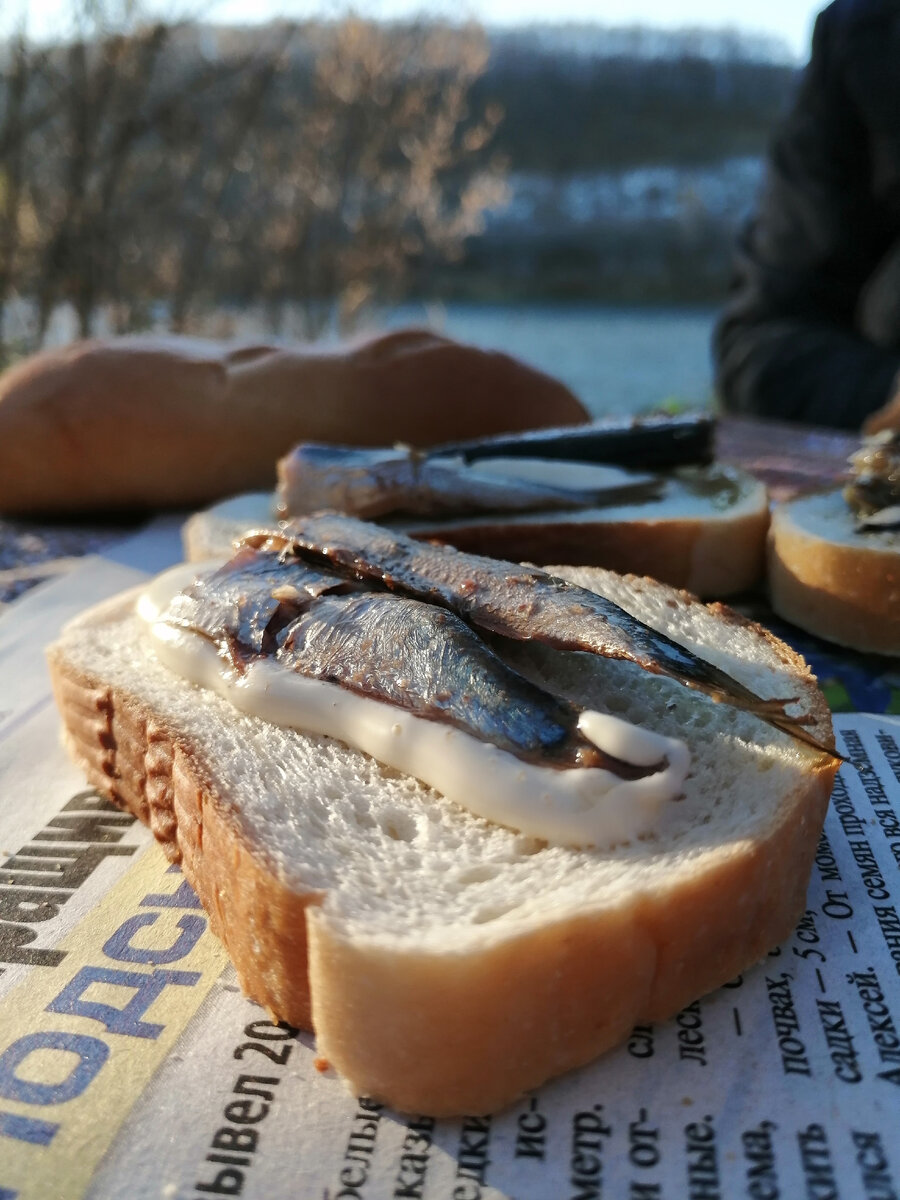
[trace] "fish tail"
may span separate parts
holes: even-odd
[[[764,698],[729,677],[730,685],[727,690],[718,686],[706,688],[699,684],[700,690],[704,690],[716,701],[730,704],[746,711],[809,746],[842,762],[848,761],[844,756],[815,736],[805,727],[811,723],[813,718],[808,714],[790,715],[786,710],[787,706],[799,702],[799,697]]]
[[[806,721],[793,718],[785,714],[784,718],[770,722],[784,732],[814,749],[842,763],[851,761],[832,746],[828,745],[804,728]]]

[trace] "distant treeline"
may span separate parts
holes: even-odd
[[[505,115],[493,143],[515,169],[561,172],[619,169],[648,164],[694,164],[763,153],[775,121],[786,106],[796,78],[796,69],[782,62],[748,61],[744,58],[703,58],[680,47],[677,35],[672,35],[669,55],[653,57],[588,55],[546,44],[538,34],[512,36],[494,33],[487,68],[471,89],[473,104],[499,103]],[[666,35],[656,35],[664,45]]]
[[[563,202],[545,201],[532,224],[492,215],[486,236],[469,239],[466,257],[453,268],[414,277],[416,289],[457,297],[598,300],[614,303],[719,303],[728,289],[735,232],[752,204],[759,175],[745,161],[763,159],[775,125],[788,107],[799,73],[775,47],[753,46],[739,38],[703,45],[685,34],[635,30],[629,47],[615,32],[586,28],[563,38],[546,36],[548,31],[493,33],[487,69],[471,85],[473,105],[498,105],[504,114],[489,148],[506,163],[513,211],[520,179],[546,176],[550,193],[576,181],[583,205],[576,217]],[[668,167],[667,190],[652,214],[654,180],[640,178],[641,168]],[[691,177],[706,166],[716,175],[713,199],[699,195]],[[630,173],[629,186],[620,189],[617,209],[599,191],[617,174]],[[596,204],[585,203],[593,179],[598,180]]]
[[[35,45],[21,34],[0,47],[0,357],[41,343],[59,307],[68,305],[82,334],[159,325],[196,330],[227,307],[254,304],[277,332],[288,312],[301,314],[300,331],[314,332],[333,319],[348,328],[373,305],[419,295],[512,299],[556,296],[672,302],[715,298],[724,288],[734,215],[689,196],[636,221],[615,199],[594,209],[582,199],[595,173],[611,174],[659,163],[682,169],[760,154],[794,83],[795,69],[767,53],[755,59],[740,42],[713,54],[680,35],[660,35],[628,52],[590,28],[566,41],[540,30],[502,33],[425,23],[385,26],[351,17],[333,22],[282,23],[253,29],[215,28],[184,21],[146,23],[132,4],[125,24],[110,21],[116,0],[72,0],[72,33],[58,45]],[[555,181],[538,221],[512,217],[524,180]],[[580,210],[574,217],[566,183],[582,176]]]

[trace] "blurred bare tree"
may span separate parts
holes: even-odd
[[[281,95],[278,108],[290,121],[290,138],[257,143],[245,166],[267,195],[258,199],[268,218],[255,232],[262,271],[262,293],[276,328],[287,305],[301,299],[309,333],[317,333],[329,314],[323,298],[337,298],[341,324],[350,325],[372,299],[399,295],[410,263],[433,257],[450,260],[460,255],[465,238],[480,229],[483,210],[505,198],[501,172],[491,162],[472,170],[473,159],[489,143],[501,114],[493,107],[473,116],[466,101],[472,82],[484,69],[488,50],[480,30],[416,25],[388,28],[350,18],[337,27],[315,64],[311,96]]]
[[[487,63],[487,44],[479,29],[417,24],[388,27],[350,17],[334,24],[275,24],[256,31],[207,27],[185,20],[145,23],[133,4],[107,0],[72,0],[71,33],[55,46],[35,46],[21,30],[0,48],[0,358],[11,351],[2,341],[12,303],[33,313],[25,348],[40,344],[58,305],[71,304],[81,336],[89,335],[101,322],[119,331],[162,324],[183,332],[223,304],[259,303],[277,330],[289,306],[302,313],[305,330],[314,335],[333,315],[346,329],[373,303],[399,295],[412,265],[459,256],[465,237],[478,230],[485,208],[503,198],[502,170],[484,153],[501,116],[495,108],[469,111],[469,91]]]

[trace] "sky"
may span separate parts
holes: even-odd
[[[718,0],[462,0],[425,0],[356,0],[352,7],[361,14],[386,18],[433,13],[454,19],[469,15],[489,25],[537,22],[597,21],[605,25],[645,25],[664,28],[726,28],[773,36],[785,43],[789,55],[799,62],[806,59],[814,15],[826,0],[757,0],[751,5],[742,5],[736,14],[734,4]],[[279,16],[298,18],[324,13],[333,15],[352,6],[336,0],[253,0],[191,0],[187,6],[175,0],[145,0],[143,7],[160,14],[188,7],[210,20],[247,23]],[[64,14],[72,7],[69,0],[0,0],[0,25],[9,25],[14,11],[27,11],[29,32],[40,39],[61,30]]]

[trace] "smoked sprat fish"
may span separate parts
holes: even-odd
[[[612,601],[534,568],[527,568],[418,541],[373,524],[332,513],[294,520],[277,532],[259,531],[246,535],[245,544],[279,549],[286,556],[297,555],[312,564],[327,565],[351,577],[381,583],[389,589],[449,608],[470,625],[513,640],[535,640],[561,650],[585,651],[608,657],[633,661],[649,672],[661,674],[753,714],[827,754],[835,752],[819,742],[784,710],[791,699],[764,699],[713,664],[635,618]]]
[[[525,760],[557,768],[600,767],[627,781],[656,773],[664,765],[636,766],[602,752],[578,730],[579,707],[548,693],[516,672],[452,611],[384,590],[379,584],[362,584],[282,556],[276,551],[243,547],[227,565],[194,583],[171,601],[161,618],[166,623],[206,637],[239,675],[262,656],[309,678],[325,681],[427,718],[450,724]]]
[[[468,462],[500,456],[551,459],[612,465],[644,471],[665,469],[690,464],[709,464],[714,458],[715,417],[706,411],[676,414],[656,413],[637,417],[607,416],[582,425],[499,434],[434,447],[429,453],[443,456],[458,455]]]
[[[331,508],[363,518],[377,517],[392,513],[428,515],[493,512],[527,512],[565,510],[655,499],[662,483],[648,475],[629,476],[613,468],[593,467],[596,480],[582,485],[528,478],[520,461],[518,476],[514,459],[503,473],[495,473],[486,465],[469,465],[460,457],[432,457],[409,447],[371,449],[303,442],[278,463],[278,511],[284,517]],[[591,468],[582,468],[582,473],[590,476]]]
[[[328,571],[305,568],[300,571],[288,571],[276,555],[259,553],[250,547],[243,547],[226,565],[209,575],[199,579],[170,602],[166,616],[168,623],[190,629],[214,641],[229,639],[236,649],[249,654],[272,653],[276,634],[313,599],[329,592],[349,590],[354,585]]]
[[[857,520],[857,531],[895,529],[900,527],[900,431],[886,430],[864,439],[860,447],[849,458],[851,478],[844,488],[844,497]]]

